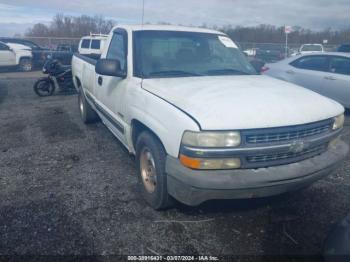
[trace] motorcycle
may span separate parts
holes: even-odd
[[[57,88],[63,92],[71,92],[75,90],[72,78],[72,70],[70,65],[66,66],[61,64],[58,60],[52,59],[47,59],[42,69],[43,73],[49,75],[46,77],[44,77],[37,80],[34,85],[33,88],[36,94],[41,97],[49,96],[53,95]]]

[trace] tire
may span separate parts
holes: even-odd
[[[87,101],[85,97],[84,93],[81,89],[78,95],[78,103],[80,115],[82,119],[85,124],[92,123],[93,123],[99,120],[99,118],[97,114],[91,106]]]
[[[55,89],[55,87],[51,80],[47,78],[42,78],[35,82],[34,86],[33,87],[34,91],[38,96],[43,97],[50,96],[54,93]]]
[[[24,72],[28,72],[32,70],[33,66],[32,61],[30,58],[22,58],[21,60],[20,58],[19,67],[20,71]]]
[[[167,176],[165,170],[166,153],[164,148],[160,141],[151,132],[145,131],[138,136],[136,144],[136,157],[138,176],[138,185],[143,197],[146,201],[153,209],[158,210],[164,209],[170,207],[174,204],[174,199],[168,194],[167,187]],[[145,164],[149,168],[145,168]],[[146,170],[151,171],[152,172],[146,172]],[[151,173],[154,175],[149,175]]]

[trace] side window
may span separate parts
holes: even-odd
[[[330,66],[330,70],[332,73],[341,74],[350,75],[350,58],[336,56],[331,58]]]
[[[328,57],[326,56],[305,56],[291,63],[291,65],[297,68],[309,70],[320,71],[328,71]]]
[[[90,48],[90,39],[83,39],[81,44],[81,48],[88,48],[86,49]]]
[[[126,41],[125,36],[119,33],[114,33],[108,51],[106,58],[109,59],[115,59],[120,61],[121,69],[126,72],[127,56],[127,52]]]
[[[8,46],[4,44],[0,43],[0,51],[2,51],[9,50]]]
[[[100,49],[101,43],[101,42],[102,41],[98,40],[95,39],[91,41],[91,49]]]

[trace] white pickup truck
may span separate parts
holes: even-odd
[[[79,106],[82,119],[86,124],[100,119],[132,154],[136,156],[140,188],[147,202],[155,209],[167,207],[175,199],[188,205],[197,205],[209,199],[231,199],[265,197],[303,188],[329,174],[348,152],[348,145],[339,138],[344,122],[344,108],[336,102],[301,87],[265,76],[257,74],[233,41],[221,32],[203,29],[167,26],[117,26],[111,31],[100,59],[96,60],[77,54],[73,58],[72,62],[74,83],[79,93]]]
[[[7,43],[0,42],[0,67],[17,67],[22,71],[31,71],[32,69],[32,51],[30,47],[24,45],[11,43],[5,44]]]

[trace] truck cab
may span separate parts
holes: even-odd
[[[344,108],[336,102],[298,86],[258,74],[235,43],[222,32],[198,28],[152,25],[115,26],[108,37],[100,58],[96,59],[80,54],[74,54],[72,65],[74,83],[79,93],[79,109],[83,122],[89,123],[101,120],[136,159],[140,191],[149,205],[156,209],[162,209],[172,204],[174,199],[191,206],[213,199],[235,199],[271,196],[303,188],[328,175],[347,154],[348,146],[340,138],[344,122]]]

